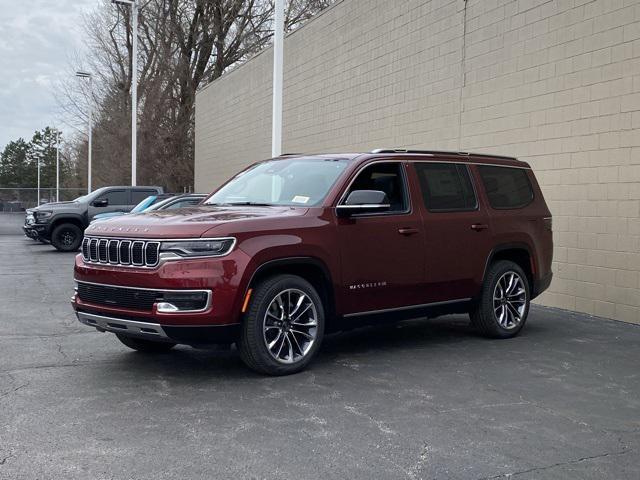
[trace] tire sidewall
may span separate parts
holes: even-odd
[[[257,368],[260,372],[275,375],[284,375],[298,372],[303,369],[312,361],[320,347],[323,339],[325,327],[325,309],[321,298],[313,286],[303,278],[293,275],[279,275],[262,281],[259,286],[254,289],[253,297],[250,302],[250,306],[244,317],[241,342],[243,350],[250,347],[252,355],[264,368]],[[265,342],[263,334],[263,324],[267,309],[279,292],[288,289],[294,289],[301,290],[313,301],[317,315],[317,333],[315,341],[311,349],[304,358],[293,364],[284,364],[279,362],[272,357]],[[248,365],[256,370],[255,365]]]
[[[529,280],[522,268],[514,262],[506,260],[502,260],[493,265],[488,276],[482,301],[485,311],[485,315],[490,315],[496,332],[496,336],[504,338],[509,338],[517,335],[524,327],[527,321],[531,302]],[[506,273],[511,271],[519,275],[522,280],[525,287],[527,301],[526,301],[523,319],[517,327],[513,329],[505,329],[499,324],[495,314],[493,302],[493,296],[496,285],[499,279]]]
[[[67,252],[77,251],[79,248],[82,241],[82,233],[81,229],[77,226],[73,224],[63,224],[56,227],[53,231],[51,237],[51,243],[57,250]],[[67,230],[73,233],[75,237],[75,240],[73,244],[69,246],[63,244],[60,238]]]

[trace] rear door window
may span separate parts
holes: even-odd
[[[414,163],[417,172],[425,205],[429,211],[436,212],[464,211],[475,210],[477,206],[477,201],[467,167],[463,165],[451,163]]]
[[[129,205],[129,196],[127,190],[111,190],[104,194],[99,197],[100,200],[104,199],[108,199],[108,206],[116,206]]]
[[[479,166],[478,168],[490,205],[495,209],[512,209],[521,208],[529,204],[533,199],[533,190],[525,169],[495,166]]]

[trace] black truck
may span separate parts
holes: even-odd
[[[27,210],[23,229],[26,236],[35,240],[50,244],[60,251],[76,251],[81,244],[84,230],[96,214],[119,211],[128,212],[143,199],[149,196],[163,193],[163,188],[156,186],[112,186],[98,189],[87,195],[79,197],[72,201],[49,203]]]

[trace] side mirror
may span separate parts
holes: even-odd
[[[356,214],[380,212],[386,211],[390,209],[389,201],[386,195],[383,191],[373,190],[355,190],[349,194],[344,204],[336,206],[338,216],[347,217]]]
[[[96,207],[107,207],[109,204],[109,202],[107,198],[102,198],[104,199],[98,199],[93,202],[93,206]]]

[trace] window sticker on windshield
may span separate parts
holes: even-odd
[[[310,197],[298,195],[296,195],[292,200],[293,203],[300,203],[305,204],[309,201]]]

